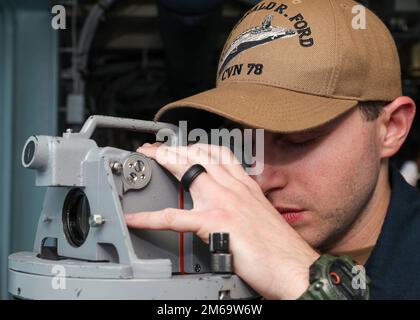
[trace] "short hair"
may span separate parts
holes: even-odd
[[[373,121],[377,119],[382,113],[384,109],[384,107],[390,103],[391,102],[383,101],[359,101],[358,105],[357,106],[360,111],[361,111],[362,115],[366,121]]]

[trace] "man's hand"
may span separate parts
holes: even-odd
[[[171,147],[156,143],[143,145],[137,151],[154,159],[168,170],[179,180],[192,165],[199,163],[206,168],[207,173],[202,173],[195,179],[190,188],[194,206],[192,210],[166,209],[161,211],[126,214],[126,221],[129,227],[142,229],[169,230],[181,232],[193,232],[208,244],[209,233],[226,232],[230,234],[230,248],[233,255],[234,272],[263,297],[269,299],[297,299],[309,286],[309,267],[319,256],[281,216],[266,198],[257,183],[249,177],[228,148],[199,144],[186,147]]]

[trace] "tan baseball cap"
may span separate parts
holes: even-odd
[[[306,130],[323,124],[339,116],[357,105],[358,101],[391,101],[402,95],[399,57],[394,41],[389,31],[377,16],[354,1],[348,0],[286,0],[282,1],[262,1],[249,10],[233,29],[222,52],[219,63],[216,88],[166,105],[155,116],[155,120],[162,120],[162,116],[172,110],[183,108],[193,108],[208,111],[248,126],[260,128],[276,132],[290,132]]]

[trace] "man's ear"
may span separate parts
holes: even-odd
[[[416,106],[414,101],[409,97],[403,96],[396,99],[384,108],[384,113],[380,116],[380,120],[381,148],[381,157],[388,158],[397,153],[407,137],[413,122],[416,110]]]

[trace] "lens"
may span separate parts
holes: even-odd
[[[26,146],[24,150],[24,156],[23,154],[24,163],[27,165],[29,165],[33,158],[35,153],[35,147],[36,149],[35,142],[33,141],[29,141]]]
[[[72,189],[67,195],[64,203],[62,215],[63,224],[64,232],[68,241],[72,246],[76,247],[80,247],[85,241],[88,235],[90,229],[89,224],[90,208],[88,199],[84,192],[80,189]]]

